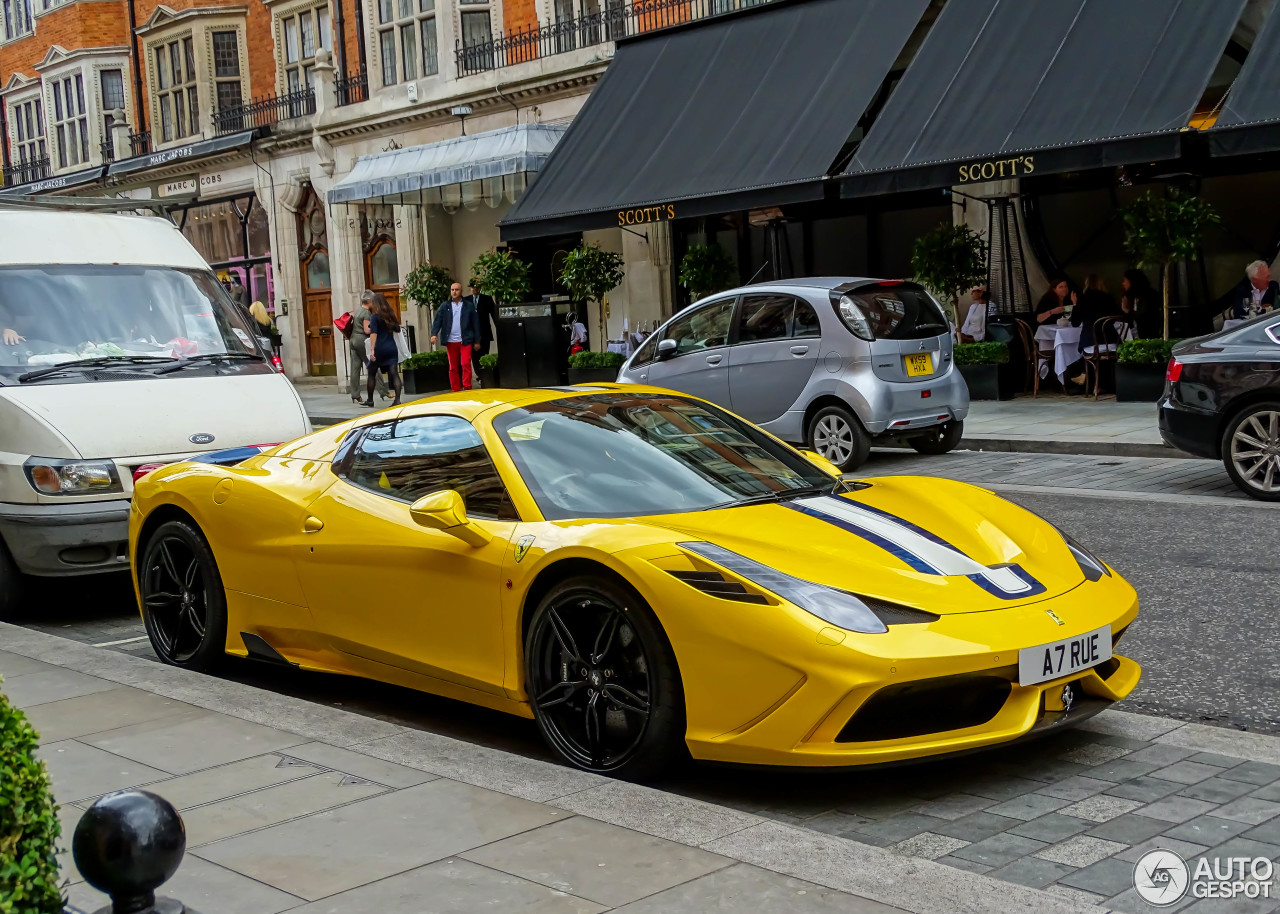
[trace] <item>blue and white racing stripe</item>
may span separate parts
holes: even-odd
[[[835,496],[820,496],[787,502],[786,506],[841,528],[870,542],[890,553],[918,572],[947,577],[965,577],[997,597],[1012,600],[1027,598],[1044,592],[1047,588],[1016,564],[986,566],[968,556],[958,548],[929,531],[888,512]]]

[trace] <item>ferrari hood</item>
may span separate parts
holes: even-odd
[[[941,614],[984,611],[1040,601],[1060,595],[1082,584],[1086,577],[1058,531],[1039,517],[982,489],[961,483],[926,477],[893,477],[870,480],[867,488],[850,493],[649,519],[677,534],[712,543],[797,578]]]

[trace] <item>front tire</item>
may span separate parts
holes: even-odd
[[[1221,444],[1222,459],[1226,470],[1235,485],[1250,497],[1265,501],[1280,501],[1280,401],[1266,401],[1248,406],[1227,425]]]
[[[940,455],[948,453],[958,445],[963,435],[963,420],[953,420],[935,427],[922,435],[910,438],[908,442],[912,448],[922,455]]]
[[[16,617],[23,603],[26,590],[26,576],[19,571],[3,541],[0,541],[0,621],[7,621]]]
[[[825,406],[816,413],[810,423],[807,437],[810,448],[832,463],[843,473],[851,472],[861,466],[869,456],[870,441],[860,422],[846,406]]]
[[[544,739],[563,761],[582,770],[633,780],[652,779],[683,756],[685,724],[682,688],[674,654],[657,620],[635,591],[602,576],[586,575],[569,578],[553,587],[539,603],[531,619],[525,643],[526,684],[536,720]]]
[[[139,592],[144,623],[154,651],[163,662],[187,669],[209,672],[224,659],[227,625],[225,592],[213,553],[199,529],[189,520],[172,520],[159,526],[146,544],[139,567]]]

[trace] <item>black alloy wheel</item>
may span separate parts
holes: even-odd
[[[910,438],[908,442],[913,449],[924,455],[940,455],[950,452],[959,444],[963,434],[963,420],[953,420],[931,428],[923,434]]]
[[[205,539],[190,522],[176,520],[163,523],[147,542],[139,568],[139,590],[145,627],[156,655],[164,662],[189,669],[209,670],[224,656],[227,618],[224,590],[214,557]]]
[[[581,769],[635,780],[652,777],[682,755],[684,731],[683,697],[674,655],[656,619],[635,593],[602,577],[584,576],[569,579],[553,587],[535,609],[526,639],[527,687],[539,727],[547,743],[564,761]]]

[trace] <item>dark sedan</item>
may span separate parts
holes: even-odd
[[[1250,497],[1271,501],[1280,500],[1280,313],[1272,312],[1226,330],[1184,342],[1175,348],[1167,370],[1165,389],[1159,404],[1159,428],[1166,443],[1196,455],[1221,460],[1234,483]]]

